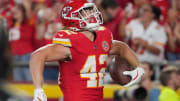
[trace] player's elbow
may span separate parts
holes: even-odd
[[[36,51],[32,53],[30,59],[30,69],[34,67],[33,65],[36,64],[44,62],[46,58],[45,53],[44,55],[43,51]]]
[[[119,41],[113,40],[113,43],[112,48],[110,52],[110,54],[116,55],[120,55],[122,58],[126,57],[126,54],[128,54],[128,51],[131,50],[127,44],[123,42]]]
[[[33,52],[30,57],[30,63],[38,58],[39,52]]]
[[[124,58],[125,56],[126,58],[126,53],[127,55],[130,49],[128,45],[126,43],[122,42],[118,42],[117,44],[116,42],[116,46],[117,46],[120,53],[119,54],[120,56]]]
[[[35,61],[39,61],[43,59],[44,57],[44,60],[46,56],[45,55],[43,51],[36,51],[31,54],[30,61],[37,60]]]
[[[132,52],[132,51],[126,43],[123,43],[122,46],[122,51],[120,55],[124,58],[125,58],[130,55],[127,55]]]

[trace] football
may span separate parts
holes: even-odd
[[[116,56],[112,56],[110,60],[109,59],[108,68],[109,72],[111,76],[115,83],[117,83],[121,85],[124,85],[131,81],[131,77],[127,75],[123,75],[124,70],[125,71],[129,71],[132,70],[131,65],[124,59],[120,58],[120,56],[114,55]]]

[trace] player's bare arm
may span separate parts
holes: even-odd
[[[112,42],[112,46],[110,51],[110,55],[121,55],[119,56],[125,59],[135,68],[140,65],[140,64],[136,56],[135,55],[135,54],[129,47],[126,43],[120,41],[114,40]]]
[[[47,45],[37,50],[33,53],[32,53],[30,61],[30,70],[32,77],[32,81],[33,79],[34,86],[37,90],[37,88],[42,88],[43,84],[43,75],[44,65],[47,60],[47,62],[49,61],[53,61],[62,60],[62,61],[70,57],[71,55],[69,48],[65,47],[61,45],[53,44],[49,45]]]
[[[135,57],[135,53],[129,48],[127,44],[124,43],[119,41],[113,40],[112,42],[112,46],[110,51],[110,55],[121,55],[119,56],[127,60],[130,64],[131,65],[133,65],[131,66],[135,68],[135,69],[131,71],[124,71],[123,73],[124,75],[128,75],[132,77],[130,78],[134,78],[127,84],[123,86],[125,87],[128,87],[134,84],[139,82],[140,81],[143,74],[144,74],[144,70],[140,67],[140,64],[136,56]]]

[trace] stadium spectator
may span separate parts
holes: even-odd
[[[103,18],[105,18],[104,21],[104,26],[105,26],[111,30],[113,34],[113,38],[116,40],[118,40],[123,41],[123,37],[119,36],[121,35],[121,32],[124,27],[125,26],[121,26],[121,21],[124,17],[124,10],[120,7],[119,6],[116,1],[117,0],[104,0],[101,2],[101,6],[104,10],[105,15],[104,13],[103,16],[104,14]]]
[[[30,25],[29,22],[29,21],[26,16],[26,12],[24,6],[22,4],[18,4],[12,9],[13,17],[13,26],[10,28],[9,33],[9,37],[10,45],[12,52],[15,61],[25,62],[29,61],[31,52],[35,49],[34,48],[35,43],[33,43],[34,38],[35,34],[35,28]],[[14,80],[31,80],[31,78],[28,67],[15,67],[13,70],[13,74]]]
[[[134,0],[134,4],[130,3],[127,4],[124,10],[124,15],[122,20],[121,21],[121,28],[120,32],[121,30],[120,37],[121,37],[125,40],[123,41],[129,44],[129,42],[126,38],[126,26],[131,20],[135,19],[139,16],[139,12],[140,8],[141,8],[146,4],[148,3],[148,0]]]
[[[167,34],[167,39],[168,37],[166,48],[166,54],[167,60],[172,61],[180,60],[180,25],[178,19],[178,17],[176,9],[172,9],[172,8],[168,10],[168,16],[167,21],[165,25],[165,29]]]
[[[141,8],[139,17],[138,18],[133,20],[127,25],[126,30],[126,39],[127,37],[130,41],[131,39],[131,48],[135,51],[137,56],[140,61],[146,61],[152,63],[159,63],[163,61],[164,59],[164,47],[166,43],[167,39],[165,31],[163,27],[158,24],[157,20],[159,19],[160,15],[160,9],[150,4],[146,4]]]
[[[166,67],[161,71],[160,78],[160,82],[161,82],[163,86],[161,90],[160,96],[159,97],[159,101],[180,101],[180,97],[178,95],[175,91],[180,87],[180,69],[176,68],[178,67],[172,66],[168,66]]]
[[[51,44],[39,49],[32,54],[30,62],[30,69],[33,81],[35,87],[34,96],[34,101],[46,101],[47,99],[44,92],[43,87],[43,78],[42,74],[44,69],[44,65],[45,61],[59,61],[60,65],[60,77],[59,84],[63,93],[64,97],[64,101],[103,101],[103,80],[106,64],[106,59],[108,54],[112,54],[119,55],[124,58],[127,59],[130,64],[135,68],[130,72],[126,72],[123,74],[129,75],[134,78],[134,77],[138,77],[130,81],[126,86],[129,86],[139,81],[144,73],[143,69],[139,67],[139,62],[135,55],[127,45],[122,42],[118,41],[112,41],[112,37],[111,32],[106,28],[99,25],[102,23],[101,13],[97,9],[94,3],[89,3],[85,0],[73,0],[66,3],[61,12],[61,16],[63,24],[69,28],[60,31],[55,34],[53,40],[53,44]]]
[[[120,28],[121,28],[120,32],[121,31],[119,34],[121,38],[122,37],[124,40],[123,41],[129,44],[130,44],[129,41],[128,39],[127,41],[126,34],[126,26],[131,20],[135,19],[139,16],[139,12],[140,8],[141,8],[146,4],[148,3],[148,0],[134,0],[134,4],[130,3],[127,4],[124,10],[124,15],[121,21]]]
[[[152,79],[154,72],[153,68],[152,64],[151,64],[148,62],[143,62],[141,63],[143,68],[144,68],[145,72],[145,76],[144,74],[142,81],[141,80],[140,85],[146,89],[148,93],[148,95],[144,101],[158,101],[158,100],[160,93],[160,84],[157,83],[152,81],[153,77]]]

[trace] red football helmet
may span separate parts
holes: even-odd
[[[62,22],[64,25],[64,26],[68,27],[74,31],[86,30],[93,31],[97,30],[100,24],[104,23],[103,22],[102,16],[98,9],[96,7],[94,3],[90,3],[85,0],[70,0],[70,1],[66,3],[62,9],[61,14]]]

